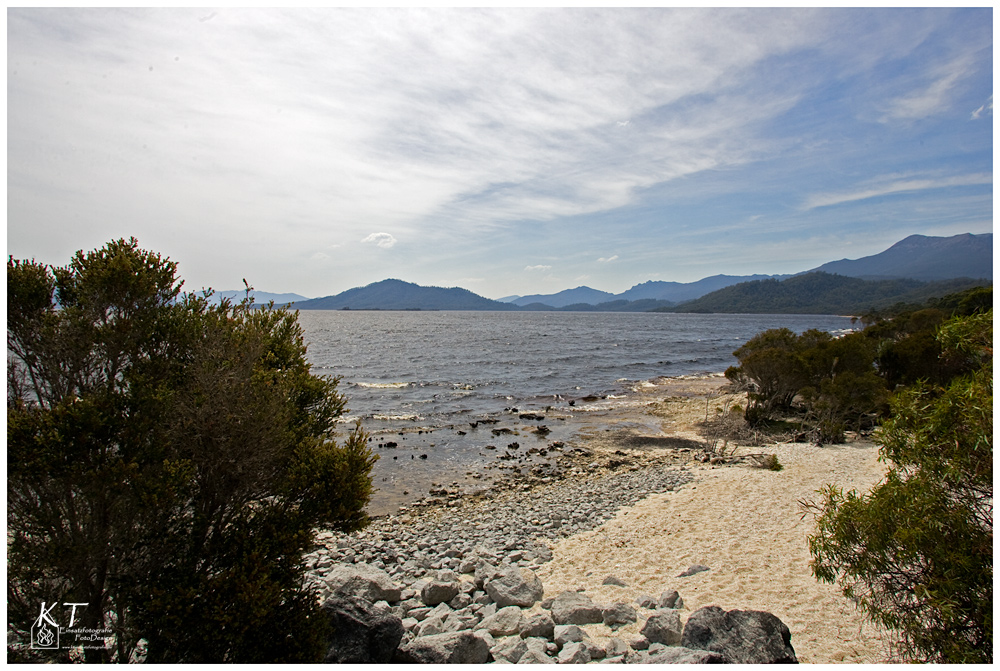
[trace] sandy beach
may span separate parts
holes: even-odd
[[[682,620],[702,606],[769,611],[779,617],[792,631],[792,642],[801,663],[868,663],[888,660],[883,640],[835,586],[817,582],[810,572],[807,540],[814,522],[798,502],[816,498],[815,492],[828,483],[847,489],[866,490],[882,478],[885,468],[877,459],[877,447],[869,442],[853,442],[843,445],[819,447],[809,444],[778,444],[765,447],[736,447],[736,453],[766,452],[776,454],[784,469],[776,472],[743,465],[713,466],[692,461],[685,466],[696,479],[677,491],[656,494],[626,509],[600,527],[557,542],[553,547],[553,559],[538,570],[548,596],[583,587],[596,602],[632,601],[643,593],[658,597],[664,590],[677,589],[685,603]],[[621,425],[649,424],[652,416],[659,421],[663,437],[698,439],[697,422],[729,400],[720,393],[725,379],[664,380],[643,390],[648,399],[644,408],[621,414]],[[593,450],[621,449],[621,434],[613,431],[606,437],[594,436],[585,444]],[[686,577],[676,577],[695,563],[711,569]],[[625,581],[627,588],[601,584],[610,574]],[[588,625],[592,637],[611,633],[602,625]],[[618,630],[618,635],[637,633],[638,625],[631,626]],[[645,446],[646,452],[655,453],[659,448]]]

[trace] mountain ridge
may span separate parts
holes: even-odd
[[[992,233],[984,234],[963,234],[949,237],[909,236],[881,253],[854,260],[842,259],[793,275],[765,275],[735,276],[720,274],[689,283],[649,280],[619,294],[613,294],[583,286],[553,294],[538,294],[526,296],[509,296],[502,300],[489,299],[462,288],[423,287],[400,280],[391,279],[348,290],[337,295],[300,301],[293,304],[294,309],[476,310],[644,311],[654,309],[678,311],[676,304],[684,304],[732,287],[766,281],[776,282],[816,273],[867,280],[911,280],[921,283],[967,278],[992,280]],[[909,275],[934,278],[929,280]],[[883,274],[871,274],[877,269]]]

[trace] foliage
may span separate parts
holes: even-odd
[[[872,344],[858,333],[836,338],[825,332],[811,329],[798,336],[786,328],[766,331],[756,336],[734,352],[740,364],[726,370],[726,377],[732,381],[736,389],[748,393],[748,403],[744,417],[751,426],[760,426],[779,412],[789,412],[794,400],[799,399],[819,429],[819,439],[836,442],[843,440],[843,432],[849,421],[856,430],[871,422],[886,398],[884,383],[874,372]]]
[[[947,321],[940,329],[938,338],[945,354],[962,360],[971,371],[950,381],[946,388],[924,382],[898,391],[892,401],[892,414],[880,430],[881,458],[891,464],[885,480],[865,495],[829,487],[822,491],[816,534],[809,538],[815,576],[822,581],[838,582],[872,620],[895,635],[900,656],[906,660],[959,663],[992,663],[992,408],[992,310]]]
[[[148,661],[315,661],[326,633],[314,595],[304,587],[301,557],[317,525],[349,530],[364,526],[373,457],[359,428],[338,445],[331,427],[346,405],[333,380],[312,376],[296,315],[280,308],[253,309],[250,303],[210,305],[206,296],[181,295],[175,263],[142,249],[133,240],[117,240],[92,253],[78,252],[67,267],[53,269],[33,261],[8,260],[8,607],[10,625],[25,631],[38,615],[41,602],[86,603],[77,626],[114,631],[114,649],[85,649],[86,661],[127,661],[141,638],[148,640]]]

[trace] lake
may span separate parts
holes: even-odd
[[[553,431],[547,440],[567,440],[584,424],[592,426],[596,416],[626,402],[630,391],[638,383],[659,377],[719,373],[737,362],[731,353],[756,334],[766,329],[786,327],[798,333],[811,328],[840,333],[853,329],[850,317],[819,315],[744,315],[644,313],[348,311],[300,311],[313,373],[341,377],[340,391],[347,396],[349,411],[343,422],[361,421],[381,458],[374,471],[377,490],[368,511],[378,515],[425,494],[431,483],[468,480],[496,460],[496,451],[484,449],[487,444],[503,447],[490,433],[470,427],[483,420],[497,420],[496,428],[518,419],[518,413],[556,411],[567,420],[547,424]],[[576,403],[584,398],[598,398],[597,402]]]

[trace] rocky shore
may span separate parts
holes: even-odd
[[[811,528],[797,502],[827,483],[865,488],[882,473],[874,446],[861,444],[830,448],[799,444],[771,445],[785,468],[782,472],[713,463],[710,446],[698,435],[697,426],[719,403],[717,380],[674,380],[648,388],[647,401],[603,428],[569,445],[549,444],[549,466],[537,463],[476,493],[435,484],[429,496],[350,535],[319,531],[315,548],[305,556],[311,582],[338,632],[329,645],[328,661],[458,663],[673,663],[806,661],[813,662],[884,661],[880,641],[833,585],[818,584],[810,574],[805,539]]]
[[[667,492],[692,480],[685,465],[674,465],[671,458],[575,453],[577,459],[592,460],[569,471],[589,470],[580,479],[541,486],[515,483],[495,496],[446,498],[416,510],[380,519],[362,532],[350,535],[323,533],[319,537],[320,546],[306,557],[311,579],[335,625],[336,636],[330,643],[328,662],[511,663],[755,663],[796,660],[787,627],[769,613],[704,608],[681,619],[685,602],[675,590],[607,603],[595,603],[582,589],[544,598],[544,588],[534,570],[552,558],[549,542],[596,528],[621,510],[655,493]],[[620,578],[609,574],[603,584],[626,587]],[[639,625],[639,634],[618,634],[620,628]],[[708,568],[693,566],[689,575]]]

